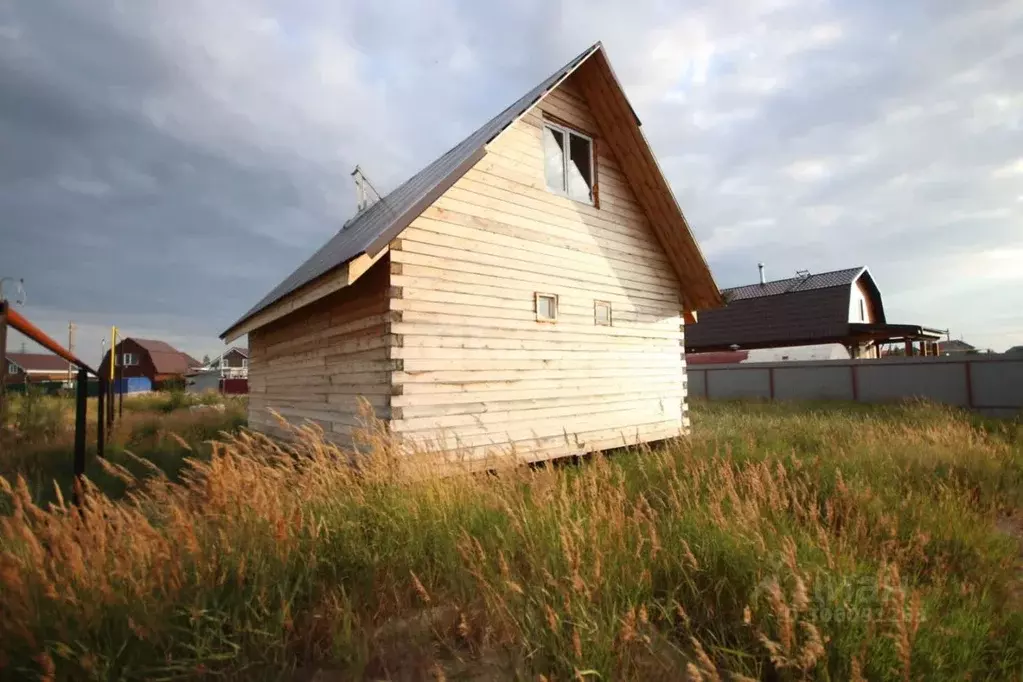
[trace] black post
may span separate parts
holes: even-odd
[[[97,407],[97,457],[104,457],[105,430],[104,428],[106,420],[105,404],[106,384],[104,377],[100,376],[98,384]]]
[[[114,422],[115,412],[114,387],[113,381],[109,381],[107,388],[107,431],[108,435],[111,434]]]
[[[78,490],[81,483],[81,478],[85,472],[85,459],[86,441],[87,419],[88,375],[86,369],[79,369],[77,376],[76,396],[75,431],[74,459],[75,493],[74,497],[77,505],[81,503],[78,494]]]
[[[6,356],[7,332],[7,309],[8,303],[4,300],[0,299],[0,432],[6,428],[6,384],[9,368]]]
[[[124,388],[125,390],[123,375],[123,371],[120,366],[115,369],[118,386],[118,419],[123,419],[123,408]]]

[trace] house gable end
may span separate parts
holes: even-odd
[[[380,257],[387,242],[394,238],[439,195],[479,162],[484,146],[527,113],[553,89],[575,73],[589,73],[584,88],[590,101],[600,102],[601,118],[612,135],[607,141],[621,158],[626,174],[636,182],[643,208],[655,225],[658,240],[670,258],[685,294],[685,308],[689,310],[719,307],[723,302],[704,258],[639,126],[639,121],[611,68],[601,45],[596,43],[443,156],[348,224],[331,243],[340,240],[336,249],[327,245],[223,334],[222,338],[229,341],[351,283],[362,273],[334,278],[330,269],[344,265],[353,258]],[[360,256],[358,249],[350,255],[349,235],[365,245]],[[331,276],[329,286],[312,286],[312,282]]]

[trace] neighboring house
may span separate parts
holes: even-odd
[[[866,266],[817,274],[803,273],[793,278],[771,281],[757,283],[723,290],[726,307],[701,313],[700,322],[686,331],[686,348],[689,353],[728,350],[746,350],[841,343],[852,357],[878,357],[881,344],[901,343],[908,348],[919,342],[924,349],[929,349],[940,335],[940,331],[916,325],[887,323],[880,292]]]
[[[974,346],[962,340],[953,339],[938,342],[938,351],[940,355],[951,355],[971,353],[979,353],[978,349]]]
[[[69,376],[67,361],[51,353],[7,353],[4,364],[4,381],[11,384],[28,382],[67,381]]]
[[[837,344],[825,344],[827,345],[799,346],[730,351],[716,351],[697,353],[688,353],[686,359],[687,365],[730,364],[770,362],[847,360],[851,357],[845,347]]]
[[[820,345],[754,349],[749,352],[748,363],[769,362],[805,361],[818,361],[847,360],[851,357],[848,349],[840,344],[824,344]]]
[[[249,426],[279,435],[271,409],[292,422],[314,421],[336,442],[348,445],[359,422],[358,399],[362,396],[403,444],[475,455],[509,453],[535,460],[672,437],[687,429],[683,319],[723,303],[711,273],[641,131],[639,123],[598,42],[383,199],[360,211],[323,247],[221,335],[227,341],[249,334]]]
[[[207,369],[215,370],[221,378],[247,378],[248,372],[248,361],[249,353],[247,348],[239,347],[231,347],[230,349],[210,362]]]
[[[248,348],[232,347],[227,351],[211,361],[208,365],[193,371],[186,375],[186,391],[198,393],[213,391],[233,393],[247,393],[248,361]]]
[[[686,358],[686,362],[688,366],[695,366],[725,364],[739,364],[747,361],[750,351],[714,351],[716,352],[692,353],[687,353]]]
[[[1005,351],[1005,354],[1015,355],[1019,355],[1023,356],[1023,345],[1018,345],[1012,347]]]
[[[120,367],[121,376],[126,379],[142,377],[148,379],[152,388],[156,389],[168,382],[183,382],[185,375],[194,369],[201,367],[203,363],[162,341],[148,339],[126,338],[116,344],[115,353],[117,359],[116,366]],[[109,371],[109,351],[104,357],[99,370],[101,376],[106,376]]]

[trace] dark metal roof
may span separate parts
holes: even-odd
[[[722,290],[722,294],[728,302],[776,295],[799,291],[804,291],[841,286],[850,286],[866,268],[861,266],[842,270],[772,281],[762,284],[758,283]]]
[[[598,42],[567,63],[460,143],[383,198],[349,220],[336,235],[232,325],[228,332],[272,304],[310,282],[363,253],[376,254],[481,158],[488,143],[601,46]]]
[[[763,348],[854,341],[855,334],[849,319],[853,284],[860,283],[866,288],[875,324],[883,326],[886,321],[880,294],[866,266],[835,271],[736,287],[722,292],[727,304],[724,308],[702,311],[696,324],[685,326],[685,343],[687,350],[699,352],[728,349],[735,345],[742,349]]]
[[[68,372],[68,361],[56,355],[48,353],[8,353],[6,358],[8,362],[15,364],[24,371],[57,372],[63,371]],[[2,371],[6,372],[7,367],[3,367]]]

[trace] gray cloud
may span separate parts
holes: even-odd
[[[492,7],[452,0],[422,6],[398,0],[376,3],[189,1],[168,4],[70,1],[0,5],[0,273],[27,277],[31,315],[60,338],[69,317],[83,324],[89,348],[109,322],[131,333],[172,339],[197,355],[217,350],[217,334],[332,234],[353,211],[349,171],[360,162],[382,191],[394,186],[593,40],[603,40],[722,287],[751,280],[757,260],[766,260],[773,275],[867,264],[881,284],[892,318],[953,328],[975,343],[1002,348],[1023,341],[1023,269],[1013,257],[1023,258],[1023,95],[1023,15],[1017,2],[991,0],[966,7],[952,2],[860,3],[719,0],[678,5],[659,1],[538,3],[532,0]]]

